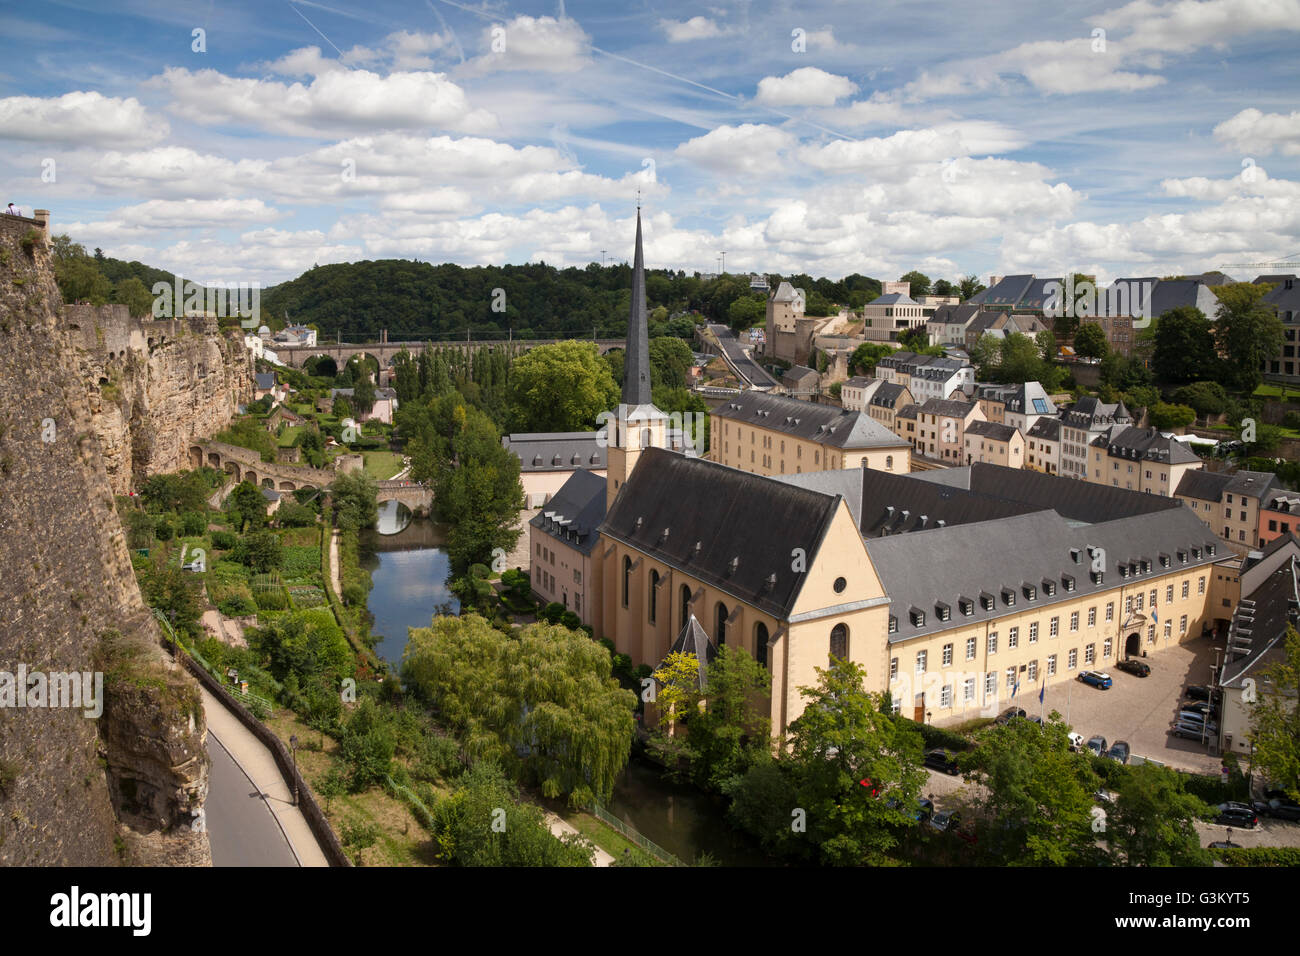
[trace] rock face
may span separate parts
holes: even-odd
[[[192,439],[209,438],[229,424],[240,405],[252,401],[255,370],[251,353],[243,347],[237,331],[228,336],[220,333],[215,319],[197,318],[143,322],[130,317],[125,305],[65,305],[64,324],[73,339],[80,377],[92,386],[89,397],[94,431],[99,438],[105,469],[115,494],[126,494],[135,478],[190,468],[188,449]]]
[[[104,672],[102,716],[86,716],[84,707],[0,709],[0,865],[114,865],[120,863],[211,862],[205,833],[191,829],[189,811],[201,805],[207,789],[206,729],[192,680],[164,665],[157,630],[136,583],[102,456],[74,339],[60,317],[62,307],[42,229],[30,220],[0,216],[0,610],[0,672]],[[5,674],[0,673],[0,704],[4,703]]]

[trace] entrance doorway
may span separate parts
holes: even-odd
[[[1140,656],[1140,635],[1136,632],[1129,634],[1126,639],[1125,646],[1125,657],[1135,657]]]

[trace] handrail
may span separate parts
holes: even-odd
[[[683,867],[687,865],[681,860],[651,841],[625,822],[611,814],[597,803],[593,803],[590,808],[590,812],[599,820],[664,863],[670,866]]]

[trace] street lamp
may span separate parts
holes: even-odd
[[[298,774],[296,768],[296,751],[298,744],[298,739],[295,735],[291,735],[289,740],[291,752],[293,759],[293,806],[298,806]]]

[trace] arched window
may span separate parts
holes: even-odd
[[[755,640],[754,655],[755,659],[760,665],[765,667],[767,664],[767,647],[769,638],[768,629],[764,623],[760,622],[755,626]]]
[[[893,466],[893,457],[894,456],[890,455],[885,457],[885,466],[886,470],[892,470]]]
[[[726,624],[728,616],[728,610],[723,602],[719,602],[716,606],[716,638],[719,648],[725,643],[726,633]]]
[[[656,624],[657,596],[657,589],[660,579],[659,573],[657,569],[651,571],[649,584],[648,607],[648,620],[651,625]]]
[[[868,461],[867,457],[862,457],[860,461],[860,465],[863,469],[868,467]]]
[[[685,627],[688,621],[690,612],[689,602],[691,593],[688,585],[683,584],[680,589],[680,599],[681,605],[679,630]]]
[[[632,561],[630,556],[625,556],[623,564],[623,574],[622,603],[625,608],[629,606],[630,584],[632,569]]]
[[[848,631],[846,625],[840,623],[833,628],[830,635],[829,652],[831,657],[842,660],[848,660]]]

